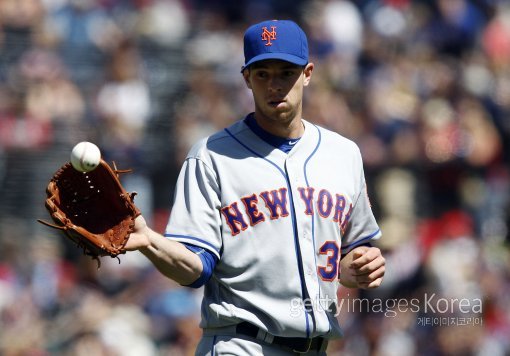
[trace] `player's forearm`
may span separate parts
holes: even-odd
[[[149,245],[139,249],[154,265],[163,275],[183,285],[187,285],[192,283],[199,278],[203,268],[201,260],[196,254],[189,250],[181,243],[167,239],[161,235],[148,228],[147,236],[149,241]]]

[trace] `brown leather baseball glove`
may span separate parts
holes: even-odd
[[[128,193],[122,185],[119,179],[119,174],[129,172],[131,170],[118,170],[113,162],[113,170],[102,158],[100,164],[92,171],[85,173],[77,171],[69,162],[63,165],[52,177],[46,189],[47,197],[45,201],[45,206],[55,224],[49,223],[39,219],[38,221],[46,225],[63,231],[66,236],[83,248],[85,254],[91,256],[98,261],[98,269],[100,266],[99,257],[106,256],[116,257],[120,254],[125,253],[124,247],[134,229],[134,220],[141,213],[133,201],[136,193]]]

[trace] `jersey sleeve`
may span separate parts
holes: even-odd
[[[199,257],[202,263],[203,268],[200,277],[192,283],[185,286],[193,288],[201,288],[204,284],[208,282],[211,277],[218,260],[217,257],[207,250],[203,248],[193,245],[186,243],[184,243],[185,246]]]
[[[355,247],[362,245],[370,244],[372,241],[380,238],[382,234],[372,211],[370,201],[368,195],[362,162],[359,174],[360,187],[358,195],[353,204],[348,223],[342,239],[342,244],[341,253],[345,254]],[[361,155],[359,159],[361,163]]]
[[[219,188],[216,177],[215,172],[205,164],[202,159],[195,157],[188,157],[184,163],[177,181],[174,200],[168,224],[164,235],[168,238],[181,242],[201,247],[214,254],[220,260],[220,251],[222,246],[221,231],[221,219],[219,211],[220,204],[219,193]]]

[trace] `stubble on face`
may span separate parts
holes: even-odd
[[[248,73],[244,73],[249,88],[252,90],[255,103],[255,117],[258,123],[265,129],[280,136],[291,137],[286,135],[295,133],[296,129],[301,129],[302,102],[304,87],[308,83],[303,67],[286,62],[277,60],[270,60],[257,63],[250,68]]]

